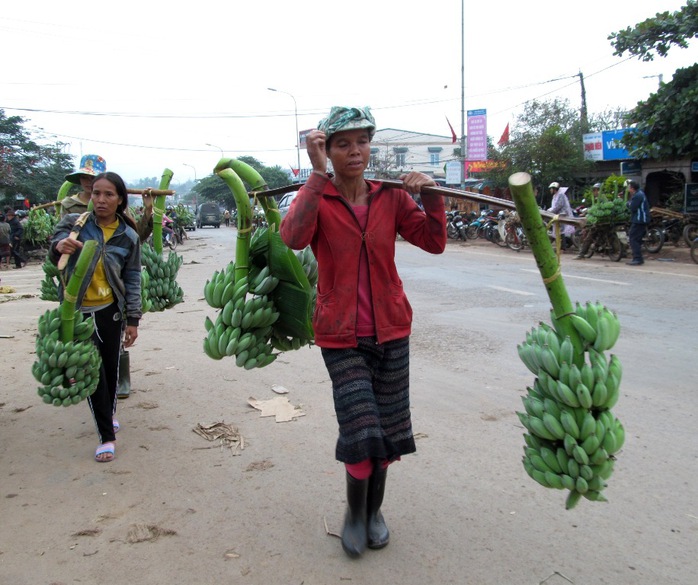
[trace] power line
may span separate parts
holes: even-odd
[[[99,111],[69,110],[63,110],[32,108],[21,108],[9,106],[0,106],[1,109],[34,113],[44,113],[68,115],[107,117],[139,118],[154,119],[242,119],[279,118],[294,116],[294,113],[265,113],[237,114],[225,112],[221,112],[206,114],[188,114],[138,113]],[[568,75],[533,83],[498,89],[488,92],[469,95],[469,99],[502,93],[544,85],[578,77],[578,73],[572,75]],[[402,104],[375,107],[374,110],[390,110],[450,102],[454,99],[439,99],[437,100],[419,100]],[[585,77],[589,78],[619,65],[633,57],[629,57]],[[325,115],[325,110],[306,110],[298,113],[303,116],[318,115]],[[552,90],[532,99],[538,99],[574,84],[568,84],[557,90]],[[507,111],[522,104],[518,104],[501,111]],[[524,104],[532,100],[525,100]]]

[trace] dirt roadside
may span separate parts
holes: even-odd
[[[185,292],[185,302],[166,313],[145,316],[136,348],[131,351],[133,395],[119,403],[120,430],[115,462],[101,465],[93,461],[96,434],[87,407],[53,408],[39,402],[30,370],[38,314],[53,305],[38,299],[41,265],[2,272],[3,282],[16,288],[12,301],[0,303],[0,334],[13,335],[0,341],[0,520],[0,584],[94,584],[112,581],[149,585],[167,582],[202,585],[224,583],[321,585],[390,583],[525,584],[605,583],[610,584],[690,583],[692,558],[681,543],[691,534],[668,536],[672,564],[685,562],[684,580],[662,579],[662,561],[646,549],[648,569],[637,571],[628,558],[646,543],[645,526],[634,522],[632,506],[586,506],[580,514],[565,515],[544,490],[534,490],[520,466],[521,429],[515,425],[516,392],[492,393],[493,388],[524,388],[526,376],[501,369],[501,340],[463,334],[448,339],[424,328],[415,339],[412,373],[414,418],[418,449],[415,459],[390,469],[386,513],[393,534],[390,547],[367,553],[358,563],[346,557],[333,533],[340,530],[344,508],[343,467],[333,459],[336,428],[327,375],[317,347],[286,353],[273,366],[249,372],[205,357],[201,348],[204,316],[214,314],[201,297],[203,282],[230,257],[235,230],[197,230],[179,251],[185,259],[178,279]],[[278,423],[250,406],[247,399],[273,400],[275,384],[288,389],[287,399],[303,413],[294,422]],[[237,428],[246,446],[239,453],[194,433],[196,426],[223,422]],[[455,342],[477,367],[464,371],[452,366],[450,348]],[[456,375],[463,390],[458,407],[439,387],[452,386]],[[620,524],[623,538],[614,537]],[[457,243],[448,253],[459,254]]]

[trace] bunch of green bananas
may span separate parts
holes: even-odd
[[[150,276],[147,270],[142,266],[141,275],[141,293],[142,313],[144,314],[151,311],[153,305],[152,301],[149,296]]]
[[[603,198],[598,202],[589,207],[586,213],[586,219],[588,224],[606,223],[620,223],[629,221],[630,214],[624,199],[615,197],[610,200]]]
[[[295,252],[297,257],[301,263],[303,269],[307,276],[311,286],[315,289],[318,278],[318,266],[314,254],[309,246],[302,250],[298,250]]]
[[[141,262],[148,273],[147,284],[142,279],[142,287],[147,286],[147,297],[150,302],[149,311],[163,311],[183,301],[183,291],[176,281],[177,274],[183,262],[183,258],[170,250],[167,260],[155,252],[149,244],[143,243],[141,250]]]
[[[272,353],[273,348],[269,341],[273,331],[273,324],[279,319],[279,313],[274,308],[274,304],[268,296],[278,284],[278,278],[271,275],[268,266],[254,272],[250,271],[246,277],[235,279],[235,265],[232,261],[223,271],[215,271],[204,287],[204,295],[207,302],[211,307],[221,309],[214,323],[208,316],[205,321],[207,336],[204,340],[204,351],[210,358],[219,359],[225,356],[235,357],[237,366],[247,369],[266,366],[275,360],[277,355]]]
[[[73,341],[63,342],[59,339],[61,326],[60,307],[47,311],[38,318],[38,333],[35,346],[37,358],[32,367],[32,375],[43,385],[38,388],[38,393],[45,403],[57,406],[67,406],[78,403],[94,392],[98,384],[101,359],[97,348],[91,340],[94,329],[93,317],[84,318],[80,311],[74,312],[74,322]]]
[[[258,245],[258,239],[251,248],[250,262],[251,268],[246,276],[235,279],[235,262],[229,263],[224,270],[215,271],[204,287],[204,296],[210,307],[221,309],[214,323],[208,316],[205,321],[207,336],[204,340],[204,351],[210,358],[219,359],[225,356],[235,357],[236,365],[248,369],[265,366],[273,362],[279,355],[272,350],[283,351],[297,350],[310,343],[310,339],[287,335],[288,331],[276,326],[281,314],[274,301],[274,294],[280,281],[271,271],[264,253],[264,247]],[[317,262],[309,247],[294,254],[308,278],[314,293],[317,279]],[[265,238],[263,230],[256,230],[257,238]]]
[[[603,352],[612,348],[619,336],[620,326],[617,315],[598,303],[577,304],[575,314],[567,316],[583,340],[584,352],[580,359],[576,359],[570,337],[560,335],[554,315],[553,326],[543,323],[527,332],[525,341],[517,346],[519,356],[528,369],[537,376],[532,387],[522,399],[525,411],[516,413],[526,429],[523,465],[527,473],[540,484],[546,487],[570,490],[565,507],[571,510],[583,496],[592,501],[607,501],[602,492],[613,471],[616,453],[622,448],[625,438],[624,427],[611,411],[618,400],[622,369],[619,359],[613,353],[608,360]]]
[[[59,299],[58,294],[59,285],[57,280],[60,274],[60,272],[55,264],[50,261],[47,256],[42,266],[45,275],[40,286],[40,298],[43,300],[58,302]]]

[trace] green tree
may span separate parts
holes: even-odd
[[[199,181],[191,190],[191,193],[195,194],[198,200],[212,201],[224,206],[227,209],[235,209],[236,206],[234,198],[230,190],[222,180],[217,175],[211,175]],[[267,167],[255,158],[250,156],[241,156],[237,158],[254,168],[262,177],[270,189],[286,185],[290,182],[288,174],[279,166]],[[247,190],[251,189],[251,185],[246,185]]]
[[[28,198],[32,205],[53,200],[64,179],[65,175],[72,171],[72,162],[70,156],[62,152],[62,144],[41,145],[34,141],[24,126],[25,119],[18,116],[6,117],[4,110],[0,110],[0,197],[4,204],[12,204],[18,194]]]
[[[698,64],[675,71],[671,82],[664,84],[645,101],[639,103],[626,117],[626,123],[634,127],[634,131],[626,133],[622,141],[634,157],[669,158],[691,157],[698,155],[698,118],[695,114],[698,109]],[[615,50],[614,55],[623,56],[626,52],[644,61],[652,61],[655,54],[663,58],[673,46],[687,48],[690,40],[698,37],[698,0],[689,0],[680,11],[658,13],[654,17],[618,32],[613,33],[608,37]]]
[[[246,163],[258,171],[267,184],[270,189],[283,186],[289,184],[289,175],[278,165],[271,167],[266,166],[255,158],[250,156],[242,156],[237,159]]]
[[[531,174],[534,184],[540,188],[540,193],[547,196],[547,185],[554,180],[566,184],[573,184],[576,177],[588,171],[592,164],[584,159],[580,115],[579,111],[571,107],[568,100],[556,99],[551,101],[542,101],[533,100],[525,104],[523,111],[517,118],[510,135],[510,141],[499,150],[489,143],[489,159],[501,163],[481,176],[499,186],[506,185],[508,177],[513,173],[523,171]]]

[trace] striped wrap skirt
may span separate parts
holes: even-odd
[[[368,458],[392,461],[416,450],[411,424],[409,394],[409,336],[379,345],[373,337],[358,338],[358,347],[335,349],[322,348],[322,355],[332,382],[334,403],[339,427],[339,435],[336,447],[336,460],[345,463],[358,463]]]

